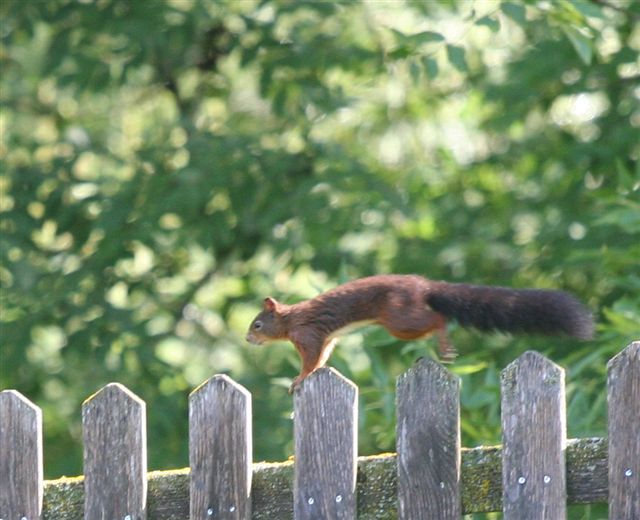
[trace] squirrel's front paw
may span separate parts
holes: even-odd
[[[299,386],[302,379],[299,376],[295,378],[290,386],[288,391],[289,395],[291,395],[296,391]]]

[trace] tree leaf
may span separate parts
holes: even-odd
[[[523,5],[510,2],[504,2],[500,7],[501,11],[507,16],[520,25],[523,26],[526,24],[526,10]]]
[[[593,54],[591,39],[583,34],[583,33],[574,28],[566,25],[563,30],[579,56],[585,65],[590,65],[592,60]]]
[[[423,57],[422,62],[428,78],[433,80],[438,76],[439,70],[438,64],[436,59],[431,57]]]
[[[468,71],[464,48],[456,45],[448,44],[447,47],[447,54],[449,61],[455,69],[463,73]]]
[[[417,53],[417,48],[423,44],[434,43],[439,43],[445,40],[443,36],[439,33],[431,31],[425,31],[408,35],[392,28],[391,32],[395,35],[398,46],[389,53],[389,56],[395,59],[401,59]]]
[[[392,50],[388,53],[388,57],[395,60],[399,60],[404,59],[408,57],[413,53],[411,48],[405,45],[400,45]]]
[[[415,59],[411,59],[409,65],[409,69],[411,77],[414,83],[418,83],[420,79],[421,72],[421,68],[419,64]]]
[[[494,33],[498,32],[500,28],[500,24],[498,19],[495,19],[490,16],[485,16],[475,21],[475,24],[481,26],[485,26],[489,28]]]
[[[445,41],[445,38],[439,33],[431,31],[422,31],[424,32],[417,33],[410,36],[411,40],[412,40],[417,44],[441,42]]]
[[[571,0],[571,6],[578,11],[584,16],[594,18],[604,19],[605,15],[603,14],[601,6],[591,2],[584,0]]]

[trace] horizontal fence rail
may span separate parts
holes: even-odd
[[[320,369],[307,378],[294,396],[295,463],[252,463],[251,394],[225,375],[215,376],[193,391],[189,403],[189,469],[146,473],[146,404],[120,384],[109,384],[83,403],[84,477],[42,481],[42,422],[40,409],[14,390],[0,391],[0,519],[111,520],[209,519],[424,518],[453,519],[467,513],[502,511],[505,519],[565,519],[567,503],[608,503],[611,520],[640,520],[640,341],[635,341],[608,363],[608,439],[566,439],[564,371],[536,352],[526,352],[501,372],[503,446],[460,449],[459,404],[459,379],[435,362],[423,359],[397,380],[397,454],[357,458],[357,388],[333,369]]]

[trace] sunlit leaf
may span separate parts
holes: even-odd
[[[581,31],[569,26],[564,26],[563,29],[566,35],[584,64],[587,65],[591,64],[593,53],[592,43],[591,38],[584,35]]]
[[[584,16],[594,18],[604,19],[605,17],[601,6],[594,2],[586,0],[571,0],[570,5]]]

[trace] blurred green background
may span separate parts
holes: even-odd
[[[119,380],[147,402],[150,470],[187,466],[187,394],[214,373],[227,373],[253,393],[255,460],[283,460],[292,454],[292,401],[285,390],[298,369],[298,356],[289,343],[256,348],[243,341],[246,327],[267,294],[292,303],[352,278],[378,273],[418,273],[434,279],[522,287],[557,288],[573,292],[593,310],[598,324],[594,342],[485,335],[452,327],[451,336],[461,355],[450,369],[461,376],[463,446],[499,443],[499,371],[526,349],[537,349],[567,369],[568,435],[574,437],[606,435],[606,362],[640,333],[640,3],[631,0],[378,2],[333,2],[174,0],[4,0],[0,6],[1,114],[0,124],[1,388],[16,388],[44,410],[45,477],[81,474],[81,402],[106,383]],[[360,387],[360,454],[394,451],[394,379],[420,356],[435,354],[433,340],[402,344],[375,327],[344,337],[329,362]]]

